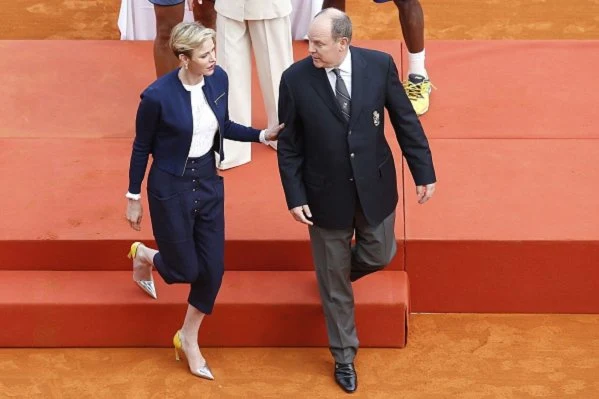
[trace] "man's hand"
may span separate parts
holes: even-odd
[[[143,214],[143,209],[140,200],[133,200],[129,199],[128,201],[126,213],[126,218],[129,222],[131,226],[134,230],[141,231],[141,222]]]
[[[294,219],[299,222],[308,225],[314,225],[312,224],[314,223],[307,219],[312,217],[312,215],[308,205],[302,205],[304,206],[300,206],[290,209],[290,212]]]
[[[265,136],[264,138],[269,141],[276,141],[280,132],[284,127],[284,123],[281,124],[265,130]]]
[[[416,187],[416,191],[418,199],[418,204],[423,204],[429,200],[433,195],[435,191],[436,183],[430,183],[432,184],[428,184],[425,186],[418,186]]]

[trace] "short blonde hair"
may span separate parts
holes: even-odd
[[[207,40],[212,40],[214,43],[216,34],[214,30],[206,27],[197,22],[181,22],[174,27],[170,35],[169,46],[177,58],[182,54],[191,58],[193,50],[202,46]]]

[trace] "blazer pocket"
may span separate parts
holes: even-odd
[[[166,193],[162,192],[162,193],[152,190],[148,189],[147,191],[149,195],[150,195],[159,201],[166,201],[170,200],[179,196],[179,192],[169,193],[171,192]]]
[[[309,185],[315,187],[322,187],[326,184],[326,180],[325,176],[312,172],[304,171],[304,182]]]
[[[167,198],[159,198],[150,191],[148,200],[150,213],[150,218],[154,235],[157,240],[159,240],[173,243],[187,241],[191,235],[191,231],[189,217],[186,213],[184,204],[180,195],[176,194]]]
[[[385,175],[389,173],[393,173],[394,166],[393,163],[393,159],[391,155],[391,153],[389,153],[385,158],[383,162],[380,163],[378,167],[379,177],[383,177]]]
[[[147,191],[148,195],[153,197],[159,201],[166,201],[171,199],[177,197],[182,190],[174,181],[174,177],[152,165],[148,178]]]
[[[226,93],[224,91],[222,94],[218,95],[216,99],[214,101],[215,105],[218,105],[220,100],[224,97]]]

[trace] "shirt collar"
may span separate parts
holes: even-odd
[[[344,73],[351,74],[352,70],[351,54],[351,50],[349,48],[347,54],[345,58],[339,66],[339,70]],[[334,68],[325,68],[325,70],[327,74],[331,72]]]
[[[184,84],[181,82],[183,86],[187,91],[198,90],[202,88],[205,84],[206,78],[205,75],[203,80],[199,83],[195,85],[188,85]]]

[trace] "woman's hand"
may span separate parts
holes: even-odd
[[[284,123],[281,124],[265,130],[265,139],[269,141],[273,141],[277,140],[278,137],[280,132],[284,127]]]
[[[129,199],[127,204],[126,217],[131,226],[134,230],[141,231],[141,224],[143,213],[143,209],[140,200],[135,200]]]

